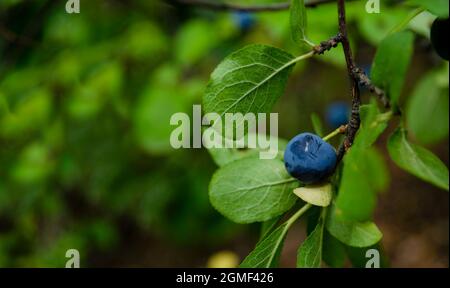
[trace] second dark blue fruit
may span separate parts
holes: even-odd
[[[241,31],[246,31],[253,27],[254,23],[255,23],[255,19],[253,14],[248,12],[235,12],[233,15],[234,21]]]
[[[448,61],[449,59],[449,52],[450,48],[447,40],[447,36],[449,31],[449,19],[443,19],[437,18],[433,23],[431,27],[430,34],[431,42],[435,50],[440,57]]]
[[[330,127],[334,129],[346,124],[347,124],[351,112],[348,104],[344,102],[334,102],[327,107],[326,114],[326,119],[327,123]]]
[[[305,184],[311,184],[323,181],[333,173],[337,162],[337,157],[335,149],[331,145],[315,134],[307,133],[301,133],[290,140],[284,154],[284,161],[286,169],[290,175]]]

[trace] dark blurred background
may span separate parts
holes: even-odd
[[[192,113],[192,104],[199,104],[210,73],[226,55],[250,43],[262,43],[279,47],[297,55],[301,53],[290,38],[288,11],[253,14],[204,10],[153,0],[81,0],[80,14],[65,13],[66,0],[0,0],[0,267],[64,267],[66,250],[73,248],[80,250],[82,267],[122,266],[127,267],[233,266],[252,250],[258,238],[258,225],[239,225],[230,222],[212,208],[208,199],[208,182],[216,167],[205,149],[174,150],[169,144],[171,115],[176,112]],[[393,130],[393,124],[376,145],[383,156],[390,175],[389,188],[380,195],[375,220],[384,234],[383,245],[392,267],[448,267],[449,241],[449,194],[417,179],[396,167],[387,155],[385,144],[387,137]],[[280,113],[280,136],[288,139],[302,131],[312,131],[310,115],[315,112],[325,123],[327,106],[337,101],[349,101],[347,76],[340,46],[323,56],[297,64],[286,91],[274,110]],[[358,63],[368,72],[378,43],[394,26],[405,18],[411,9],[394,1],[382,1],[381,14],[367,14],[364,9],[365,1],[353,1],[347,5],[350,35]],[[432,50],[428,34],[434,16],[424,11],[408,25],[416,34],[415,49],[402,97],[405,106],[417,82],[431,70],[444,70],[448,79],[448,62],[443,62]],[[308,33],[311,40],[317,43],[337,34],[336,8],[333,3],[308,9]],[[304,236],[304,224],[300,223],[288,236],[282,258],[282,267],[295,267],[296,248]],[[448,165],[448,125],[446,137],[426,145]],[[276,1],[230,1],[250,4]],[[368,103],[370,95],[364,92],[363,101]]]

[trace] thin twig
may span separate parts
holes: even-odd
[[[373,84],[369,78],[364,72],[362,68],[357,67],[355,63],[351,63],[353,67],[351,72],[354,79],[361,85],[367,88],[370,92],[375,94],[379,99],[382,103],[385,108],[390,108],[389,100],[383,90]],[[330,50],[333,48],[337,47],[338,44],[342,42],[344,38],[340,32],[339,34],[330,38],[329,40],[323,41],[318,45],[314,46],[313,49],[314,53],[318,55],[324,54],[325,52]],[[350,60],[352,58],[350,54]]]
[[[337,135],[341,134],[345,134],[347,129],[347,125],[342,125],[327,135],[321,138],[325,141],[327,141]]]
[[[324,41],[323,41],[318,45],[313,47],[313,51],[317,54],[319,55],[324,53],[325,52],[330,50],[333,48],[337,47],[337,45],[341,42],[342,38],[340,34],[339,34],[335,36],[334,36],[328,40]]]
[[[346,136],[341,146],[338,151],[338,161],[340,161],[345,153],[352,145],[360,125],[360,118],[359,109],[361,104],[360,93],[358,84],[358,80],[354,74],[354,69],[357,67],[354,61],[350,45],[347,34],[347,28],[345,16],[345,0],[338,0],[338,15],[339,33],[341,37],[341,41],[346,61],[348,76],[350,81],[352,101],[352,106],[351,117],[347,127]]]
[[[164,0],[171,4],[177,4],[189,6],[194,6],[206,9],[215,10],[228,10],[246,12],[254,12],[277,11],[289,9],[290,5],[290,1],[286,2],[278,3],[267,4],[251,5],[246,5],[223,2],[216,1],[210,0]],[[310,7],[314,7],[321,4],[333,2],[336,0],[311,0],[307,2],[306,1],[305,6]]]
[[[375,94],[379,99],[382,104],[386,109],[390,108],[390,103],[388,98],[384,91],[380,88],[374,85],[369,78],[364,72],[363,69],[359,68],[360,67],[355,67],[352,72],[353,72],[353,76],[357,79],[359,84],[367,88],[370,92]]]

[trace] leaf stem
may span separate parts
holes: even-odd
[[[337,135],[341,134],[345,132],[347,128],[347,125],[341,125],[340,127],[336,129],[332,132],[322,138],[325,141],[327,141]]]
[[[394,115],[394,112],[391,110],[390,110],[386,112],[381,114],[378,114],[376,120],[378,122],[386,122],[390,120]]]
[[[307,203],[301,208],[293,215],[286,221],[286,230],[288,230],[295,221],[301,216],[310,208],[312,207],[312,205],[308,203]]]
[[[327,214],[328,210],[328,208],[329,206],[325,207],[323,207],[320,215],[320,219],[323,221],[327,220],[326,219]]]
[[[305,54],[299,56],[295,58],[286,64],[285,67],[287,67],[300,61],[311,57],[315,55],[315,51],[313,50]]]
[[[392,34],[400,31],[404,29],[407,24],[418,15],[424,11],[425,11],[425,8],[421,7],[414,9],[402,22],[401,22],[392,29],[388,34]]]
[[[316,45],[316,44],[306,38],[302,40],[305,41],[303,42],[311,48],[315,47]]]

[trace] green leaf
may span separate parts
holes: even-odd
[[[248,268],[263,268],[276,267],[277,265],[287,232],[293,223],[300,217],[309,209],[312,207],[310,204],[306,204],[295,213],[285,222],[267,236],[263,240],[259,241],[255,248],[244,260],[239,267]]]
[[[405,19],[408,15],[408,11],[399,5],[394,6],[390,6],[386,9],[381,8],[382,13],[371,13],[373,14],[365,13],[357,13],[357,27],[359,31],[366,41],[373,45],[373,46],[377,47],[380,43],[391,31],[395,27]],[[359,11],[364,8],[361,4]],[[381,7],[384,5],[381,3]]]
[[[227,113],[269,113],[275,103],[284,91],[289,74],[296,60],[288,53],[282,50],[272,47],[264,45],[250,45],[233,53],[224,59],[216,68],[212,74],[203,99],[203,106],[205,113],[217,113],[221,118]],[[236,125],[243,124],[236,121]]]
[[[310,234],[299,248],[297,254],[297,268],[320,268],[322,257],[322,250],[324,221],[321,219],[311,234]]]
[[[322,122],[320,118],[316,113],[312,113],[311,116],[311,120],[314,132],[320,137],[323,137],[324,135],[323,130],[323,126]]]
[[[382,40],[379,46],[372,66],[371,75],[373,83],[379,87],[385,90],[393,106],[396,106],[401,92],[404,80],[413,50],[413,43],[414,37],[412,33],[408,31],[404,31],[391,34]]]
[[[291,208],[297,198],[291,191],[299,185],[298,181],[290,177],[286,170],[282,161],[278,159],[268,160],[263,160],[251,158],[245,158],[240,160],[232,162],[222,167],[213,175],[209,189],[210,200],[213,206],[221,213],[233,221],[239,223],[248,223],[265,221],[281,214]]]
[[[182,112],[187,112],[191,103],[187,101],[186,97],[178,97],[180,90],[178,83],[179,71],[172,65],[164,65],[155,70],[151,80],[139,96],[132,110],[133,135],[138,145],[147,152],[153,154],[164,154],[175,151],[169,140],[175,127],[170,124],[170,119],[175,113]]]
[[[258,158],[262,151],[269,152],[271,146],[276,144],[271,144],[268,149],[258,148],[263,147],[257,143],[268,143],[273,141],[277,141],[277,151],[272,151],[275,153],[279,153],[278,157],[282,157],[281,153],[287,145],[288,141],[284,139],[278,138],[272,135],[256,134],[256,148],[248,148],[248,144],[243,148],[216,148],[212,147],[207,150],[211,156],[216,164],[220,167],[233,161],[249,157]],[[245,136],[248,137],[254,135],[252,132]],[[204,138],[203,140],[209,143],[210,139]]]
[[[51,158],[51,152],[47,146],[42,143],[36,142],[30,144],[24,148],[18,156],[15,163],[10,171],[10,175],[13,180],[19,183],[30,184],[35,184],[43,181],[46,177],[50,175],[55,166],[54,162]]]
[[[322,207],[316,206],[312,206],[311,210],[310,208],[306,216],[307,218],[306,234],[309,235],[314,230],[318,223],[321,215],[322,209]]]
[[[341,212],[341,216],[347,220],[364,221],[371,219],[376,205],[376,199],[377,193],[386,189],[389,183],[389,178],[388,169],[380,153],[374,147],[360,148],[354,145],[348,152],[344,160],[341,182],[339,189],[339,193],[336,199],[336,205]]]
[[[115,97],[121,93],[121,89],[123,85],[123,72],[119,63],[117,62],[112,62],[107,64],[99,65],[84,83],[82,83],[74,89],[71,96],[66,103],[69,114],[76,119],[87,119],[94,116],[96,114],[103,108],[110,99]]]
[[[298,44],[304,44],[310,42],[306,38],[306,33],[307,21],[306,10],[304,0],[292,0],[290,8],[290,23],[292,39]]]
[[[140,21],[130,25],[126,32],[123,33],[120,40],[122,44],[120,47],[123,54],[137,61],[145,61],[149,62],[158,58],[153,55],[165,55],[170,49],[169,41],[167,35],[154,23],[148,21]],[[191,46],[184,48],[191,49]],[[152,35],[152,37],[147,37],[147,35]]]
[[[372,245],[378,242],[382,238],[382,234],[378,228],[374,223],[369,221],[363,222],[359,222],[353,221],[343,220],[341,216],[339,215],[340,211],[334,207],[329,215],[327,222],[326,227],[330,234],[336,238],[340,241],[347,245],[355,247],[367,247]]]
[[[214,29],[211,29],[212,23],[197,18],[196,20],[192,20],[181,26],[175,38],[175,48],[174,50],[176,59],[183,65],[192,65],[201,60],[206,55],[218,44],[219,40],[218,35]]]
[[[384,114],[380,114],[379,110],[374,99],[371,104],[361,106],[360,111],[361,125],[357,135],[353,146],[364,147],[369,147],[375,143],[375,142],[387,127],[391,112],[387,112]]]
[[[273,230],[276,226],[282,217],[281,215],[268,220],[261,223],[260,240],[264,239],[269,233],[273,231]]]
[[[366,256],[367,251],[371,249],[377,249],[380,254],[380,268],[388,268],[389,266],[389,262],[381,242],[379,242],[369,247],[359,248],[346,246],[345,249],[349,259],[353,267],[358,268],[366,268],[366,265],[370,258]]]
[[[256,245],[255,249],[244,259],[240,266],[242,268],[272,268],[278,266],[279,259],[280,255],[289,226],[287,222],[281,225]]]
[[[220,167],[225,165],[236,160],[249,157],[254,158],[258,158],[259,153],[259,149],[249,149],[227,148],[209,148],[211,149],[207,149],[209,153],[213,159],[216,164]]]
[[[345,246],[338,240],[334,237],[326,230],[324,231],[323,240],[322,257],[324,262],[331,267],[335,268],[339,268],[343,267],[346,259],[346,255]]]
[[[332,195],[332,188],[331,184],[327,183],[326,184],[316,185],[310,185],[294,189],[293,193],[304,201],[311,204],[316,206],[325,207],[329,205],[331,201]]]
[[[440,83],[440,73],[433,72],[426,75],[417,85],[410,99],[407,107],[406,116],[407,124],[410,131],[419,141],[426,144],[430,143],[434,143],[446,138],[449,132],[449,110],[448,83]],[[448,71],[447,69],[446,78],[448,80]]]
[[[449,191],[449,173],[448,169],[442,161],[430,151],[422,147],[408,142],[405,129],[399,127],[390,137],[387,144],[389,154],[391,158],[399,167],[421,179],[445,190]]]
[[[388,187],[390,182],[390,178],[389,169],[382,154],[375,146],[370,149],[366,149],[365,154],[365,166],[366,176],[368,181],[373,187],[376,192],[381,192],[385,191]]]
[[[441,18],[448,18],[449,16],[449,1],[447,0],[429,0],[425,1],[421,0],[410,0],[409,2],[413,4],[415,4],[426,9],[435,15]]]
[[[411,20],[408,24],[407,28],[414,32],[415,33],[427,39],[430,39],[430,26],[436,18],[437,17],[429,12],[422,12],[412,19]]]
[[[392,114],[392,112],[388,112],[380,114],[376,104],[362,105],[360,109],[361,117],[361,126],[354,143],[344,159],[344,162],[339,193],[336,199],[336,205],[344,219],[355,221],[363,221],[370,220],[376,205],[376,193],[385,190],[389,182],[389,175],[383,159],[372,145],[387,126],[387,122]]]
[[[336,199],[336,206],[341,213],[340,217],[350,220],[359,221],[364,221],[371,218],[376,204],[376,194],[370,182],[370,175],[367,175],[366,164],[366,149],[357,149],[356,147],[352,147],[348,152],[344,159],[344,163],[341,182],[338,195]]]
[[[53,108],[52,97],[53,99],[51,92],[46,89],[40,88],[36,88],[26,93],[25,99],[10,108],[5,104],[5,108],[6,112],[3,117],[0,118],[0,135],[3,137],[16,137],[30,134],[30,132],[35,131],[39,129],[43,129],[50,119]]]

